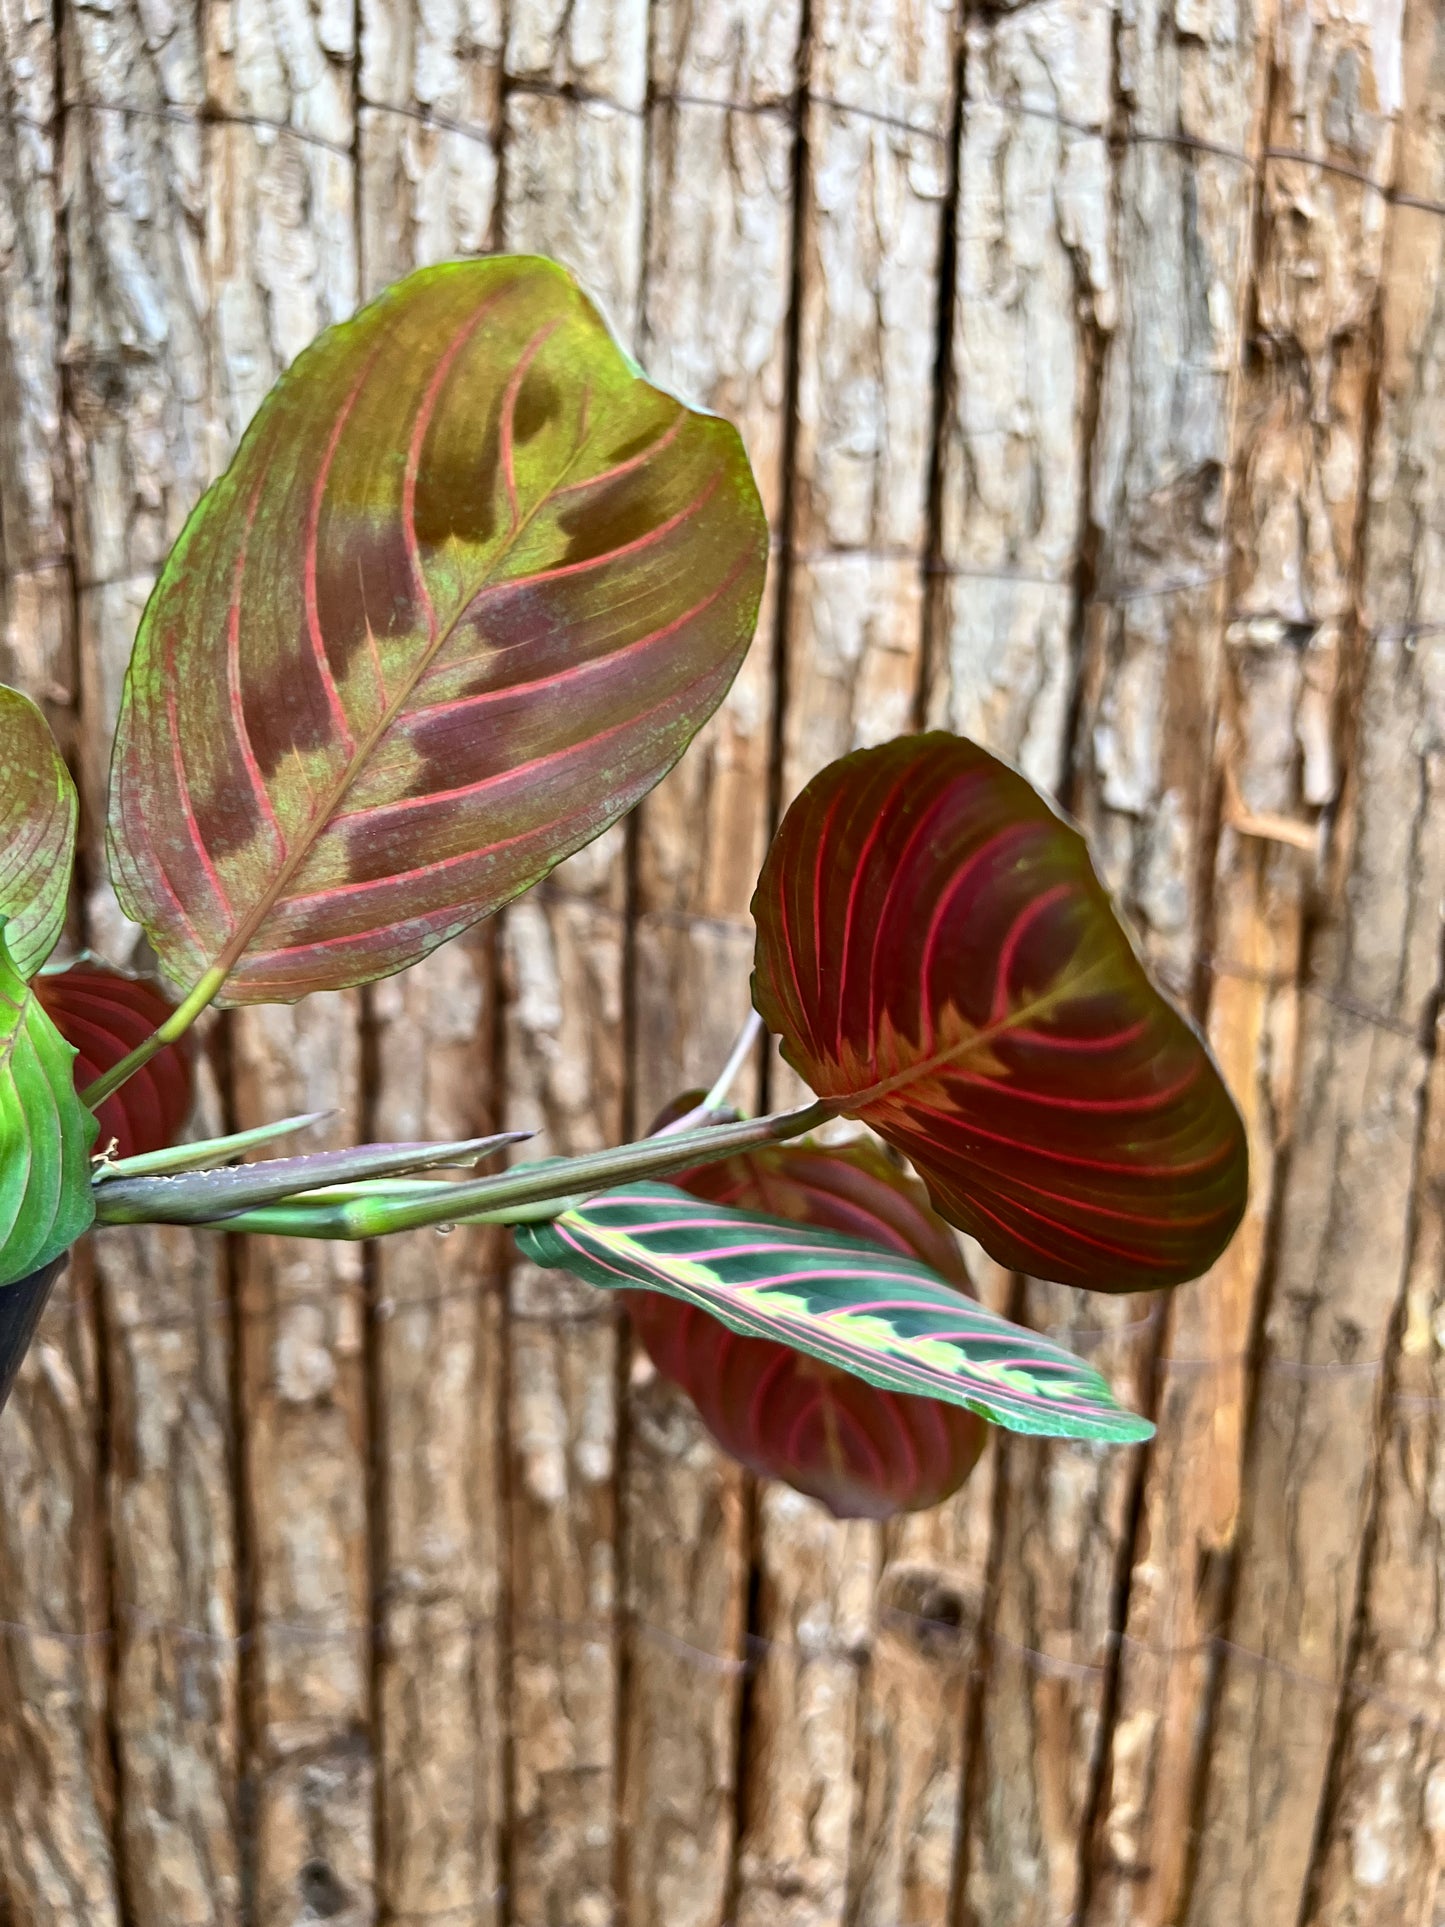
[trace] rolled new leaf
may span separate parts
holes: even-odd
[[[33,992],[15,970],[0,928],[0,1288],[44,1269],[86,1230],[94,1217],[88,1158],[97,1122],[76,1095],[72,1072],[75,1051],[63,1040]]]
[[[1084,1361],[962,1296],[921,1265],[886,1250],[802,1226],[716,1206],[659,1183],[641,1183],[597,1197],[548,1223],[517,1226],[515,1236],[524,1253],[540,1265],[563,1268],[601,1288],[658,1291],[696,1307],[745,1337],[771,1339],[889,1391],[943,1399],[1017,1432],[1128,1443],[1152,1436],[1151,1424],[1119,1407],[1103,1378]]]
[[[1019,774],[968,740],[938,733],[902,739],[841,759],[815,777],[788,810],[764,866],[753,905],[758,931],[753,1000],[789,1062],[834,1111],[861,1118],[909,1157],[941,1214],[974,1236],[1003,1265],[1057,1281],[1111,1292],[1175,1284],[1203,1273],[1229,1241],[1246,1204],[1247,1155],[1244,1125],[1201,1038],[1151,984],[1093,871],[1083,839]]]
[[[423,269],[317,340],[281,379],[250,425],[232,465],[193,512],[146,609],[125,686],[114,755],[108,833],[112,873],[122,906],[143,924],[168,976],[201,1000],[251,1005],[364,982],[403,968],[526,889],[633,806],[668,770],[729,687],[752,635],[765,569],[767,525],[736,430],[652,387],[611,339],[599,314],[563,269],[539,258],[497,257]]]
[[[75,1085],[81,1091],[123,1059],[171,1015],[174,1007],[153,985],[87,960],[58,972],[41,974],[33,984],[34,993],[64,1038],[76,1049]],[[160,1151],[172,1144],[190,1116],[194,1091],[192,1040],[187,1038],[163,1047],[97,1108],[100,1146],[113,1144],[120,1158]]]
[[[341,1184],[367,1183],[446,1165],[473,1164],[499,1148],[524,1140],[530,1133],[514,1132],[466,1140],[375,1144],[173,1175],[107,1178],[97,1193],[97,1216],[105,1223],[217,1224],[242,1212]]]
[[[42,712],[28,697],[0,684],[0,918],[4,918],[11,963],[22,978],[29,979],[49,956],[63,926],[73,863],[78,808],[75,787]]]

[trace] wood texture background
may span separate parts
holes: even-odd
[[[113,1230],[72,1266],[0,1428],[0,1927],[1395,1927],[1445,1924],[1445,1053],[1439,1049],[1445,880],[1445,10],[1434,0],[20,0],[0,0],[0,674],[44,700],[81,779],[86,833],[74,935],[121,964],[137,956],[100,858],[106,748],[137,615],[171,540],[276,374],[318,329],[415,264],[495,247],[548,250],[575,266],[655,374],[742,425],[776,533],[760,639],[719,717],[645,807],[503,917],[396,981],[212,1026],[203,1114],[214,1127],[325,1106],[339,1138],[540,1125],[542,1149],[604,1144],[715,1067],[745,1009],[751,886],[775,812],[823,760],[925,722],[967,730],[1015,759],[1075,809],[1157,969],[1204,1022],[1250,1121],[1256,1185],[1245,1229],[1211,1276],[1162,1302],[1100,1299],[979,1270],[984,1292],[1085,1349],[1160,1425],[1147,1452],[995,1440],[957,1500],[886,1529],[844,1524],[723,1462],[597,1298],[471,1232],[358,1249]]]

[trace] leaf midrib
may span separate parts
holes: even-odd
[[[1048,1014],[1058,1002],[1079,992],[1095,973],[1106,969],[1112,960],[1101,955],[1074,979],[1061,979],[1034,1000],[1009,1012],[1006,1016],[947,1049],[920,1060],[901,1071],[862,1090],[822,1099],[838,1113],[856,1114],[866,1107],[933,1075],[936,1071],[960,1062],[1019,1025]]]

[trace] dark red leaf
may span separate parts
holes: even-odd
[[[75,1078],[77,1089],[83,1089],[126,1055],[169,1016],[174,1006],[148,983],[84,961],[56,974],[43,974],[33,982],[38,999],[64,1038],[76,1049]],[[118,1158],[163,1149],[173,1143],[189,1116],[193,1094],[192,1050],[190,1038],[165,1047],[99,1107],[98,1150],[115,1138]]]
[[[890,1392],[773,1341],[742,1336],[694,1306],[651,1292],[626,1294],[635,1332],[660,1372],[687,1391],[708,1429],[727,1452],[762,1476],[777,1477],[828,1506],[836,1516],[881,1518],[938,1504],[962,1484],[982,1451],[987,1427],[976,1414],[943,1401]],[[920,1189],[871,1144],[827,1147],[806,1144],[780,1146],[695,1168],[669,1181],[711,1202],[777,1216],[868,1241],[922,1261],[962,1291],[970,1292],[967,1272],[951,1230],[929,1208]],[[676,1115],[691,1107],[679,1099]]]
[[[1171,1285],[1201,1274],[1227,1244],[1243,1211],[1248,1177],[1244,1125],[1196,1032],[1151,985],[1092,868],[1083,839],[1014,771],[965,739],[934,732],[859,752],[824,769],[791,806],[769,853],[756,895],[755,1003],[794,1068],[840,1113],[862,1118],[911,1159],[938,1210],[1011,1268],[1093,1289],[1128,1290]]]
[[[881,1517],[936,1505],[961,1485],[982,1451],[987,1427],[976,1414],[939,1400],[890,1393],[776,1342],[741,1336],[697,1308],[656,1293],[628,1293],[634,1328],[660,1372],[688,1392],[709,1430],[725,1450],[760,1475],[779,1478],[829,1507],[839,1517]]]

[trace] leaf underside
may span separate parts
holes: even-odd
[[[153,986],[98,964],[80,962],[61,972],[39,976],[33,986],[37,998],[67,1042],[76,1050],[74,1082],[82,1090],[121,1060],[169,1017],[174,1007]],[[175,1141],[190,1115],[193,1098],[193,1049],[190,1037],[163,1047],[97,1108],[100,1146],[115,1142],[118,1158],[161,1150]]]
[[[921,1266],[892,1252],[777,1219],[756,1217],[690,1198],[673,1187],[648,1182],[609,1193],[548,1223],[515,1228],[519,1246],[538,1264],[564,1268],[602,1288],[658,1291],[697,1307],[745,1337],[774,1340],[889,1391],[942,1399],[1018,1432],[1125,1442],[1149,1437],[1152,1427],[1118,1407],[1105,1381],[1085,1362],[969,1300]]]
[[[0,918],[6,919],[5,936],[13,966],[21,978],[30,978],[50,954],[63,926],[73,861],[78,807],[75,787],[41,710],[20,692],[0,684]]]
[[[687,1392],[705,1426],[725,1451],[762,1476],[778,1478],[825,1504],[836,1516],[883,1518],[936,1505],[962,1485],[982,1451],[987,1429],[979,1416],[952,1403],[885,1390],[769,1339],[744,1338],[699,1308],[655,1291],[626,1294],[633,1330],[660,1372]],[[680,1173],[670,1181],[692,1196],[863,1240],[916,1259],[972,1296],[955,1235],[928,1207],[921,1188],[869,1141],[835,1147],[802,1142],[764,1148]],[[691,1106],[679,1099],[677,1115]]]
[[[88,1158],[96,1121],[77,1098],[72,1073],[74,1053],[61,1037],[34,994],[16,972],[0,932],[0,1287],[30,1275],[63,1253],[88,1227],[94,1215]]]
[[[190,518],[145,613],[124,692],[113,766],[108,838],[116,891],[180,986],[229,970],[222,1003],[292,1001],[312,990],[360,983],[400,969],[518,894],[624,813],[665,773],[728,688],[752,635],[766,564],[767,528],[741,441],[728,423],[690,410],[640,377],[568,274],[542,259],[501,257],[423,269],[317,340],[263,403],[232,464]]]
[[[1248,1161],[1243,1123],[1200,1037],[1150,983],[1092,868],[1083,839],[1014,771],[967,740],[935,732],[862,751],[826,768],[791,805],[769,853],[753,904],[758,931],[753,1001],[792,1065],[837,1111],[862,1118],[911,1160],[939,1211],[1012,1269],[1093,1289],[1130,1290],[1173,1284],[1203,1273],[1229,1240],[1245,1207]]]

